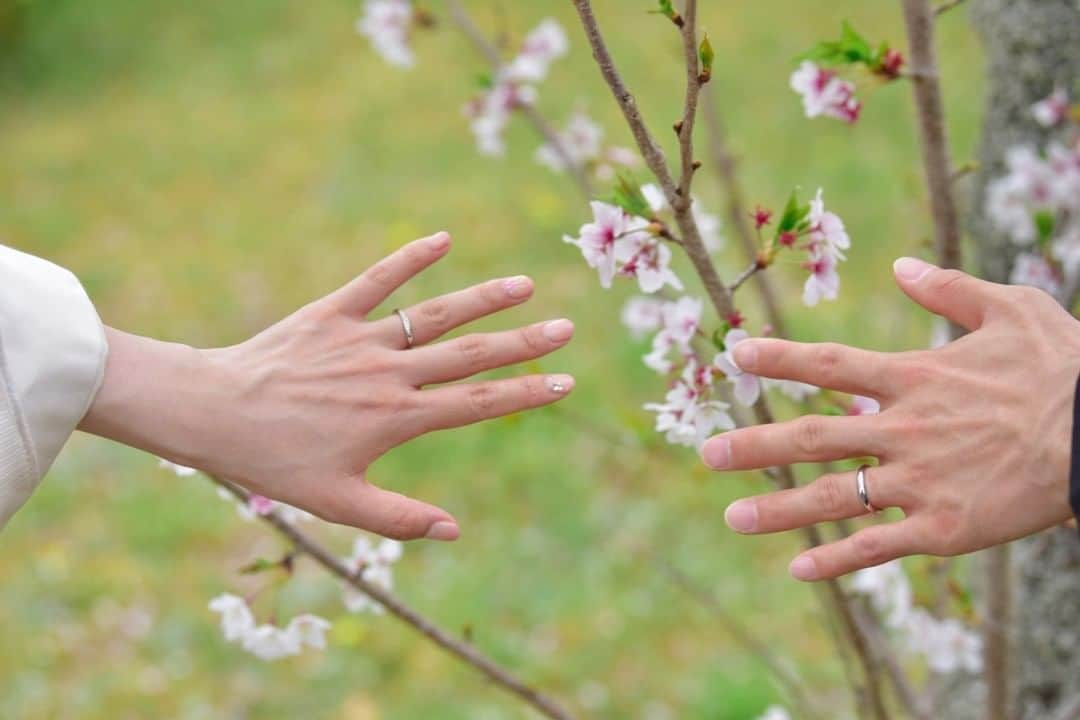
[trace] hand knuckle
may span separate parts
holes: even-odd
[[[374,286],[382,288],[388,287],[392,284],[393,272],[392,264],[390,260],[383,260],[371,267],[366,273],[367,280]]]
[[[425,324],[429,326],[432,330],[439,331],[446,327],[449,323],[451,314],[449,304],[443,300],[432,300],[421,305],[421,316]]]
[[[846,503],[841,490],[839,480],[836,476],[829,475],[821,478],[813,485],[814,500],[821,512],[830,519],[843,515]]]
[[[825,428],[822,418],[815,416],[808,416],[796,421],[794,436],[795,447],[804,457],[816,457],[822,450]]]
[[[478,385],[471,388],[468,393],[468,397],[469,405],[472,410],[475,417],[480,418],[487,417],[494,409],[498,399],[498,392],[493,385]]]
[[[471,368],[482,366],[490,354],[489,344],[486,340],[479,336],[468,336],[458,340],[458,348],[467,366]]]
[[[545,400],[548,396],[544,385],[540,378],[533,377],[523,378],[522,384],[525,398],[529,406],[536,406],[544,404]]]

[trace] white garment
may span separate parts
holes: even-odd
[[[90,406],[104,375],[107,345],[101,320],[78,280],[70,272],[51,263],[0,245],[0,528],[26,502]]]

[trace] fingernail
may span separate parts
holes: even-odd
[[[894,273],[900,278],[904,280],[914,282],[919,280],[936,267],[924,261],[911,257],[902,257],[894,262]]]
[[[460,530],[457,524],[449,521],[437,521],[430,526],[425,536],[428,539],[443,541],[455,541],[460,535]]]
[[[574,330],[574,326],[572,322],[566,319],[560,319],[548,322],[543,326],[542,331],[544,335],[549,341],[557,343],[564,342],[572,336]]]
[[[515,276],[504,281],[504,290],[509,297],[516,298],[520,298],[528,295],[532,288],[532,281],[527,276]]]
[[[574,378],[568,375],[553,375],[546,378],[546,384],[549,390],[558,394],[564,394],[569,392],[574,386]]]
[[[757,344],[751,341],[744,341],[737,344],[733,351],[735,363],[741,369],[748,369],[753,367],[758,355],[758,349]]]
[[[789,571],[793,578],[803,581],[810,581],[817,578],[817,569],[815,561],[808,555],[801,555],[793,560],[789,567]]]
[[[703,458],[705,463],[710,467],[714,469],[724,469],[730,466],[731,460],[731,445],[730,440],[723,438],[717,438],[706,443],[703,449]]]
[[[757,528],[758,520],[758,514],[756,503],[752,500],[739,500],[728,506],[724,515],[725,521],[730,528],[738,532],[745,533],[753,532]]]
[[[446,248],[450,242],[450,235],[445,232],[440,232],[429,238],[428,242],[429,246],[432,250],[440,251]]]

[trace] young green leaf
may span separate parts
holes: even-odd
[[[1038,233],[1038,241],[1040,245],[1048,242],[1053,235],[1056,223],[1056,219],[1053,213],[1047,210],[1039,210],[1034,213],[1033,219]]]
[[[715,58],[715,54],[707,33],[705,33],[699,47],[698,53],[701,64],[700,78],[702,82],[706,82],[711,79],[713,66]]]
[[[660,14],[672,21],[677,27],[683,27],[683,20],[681,16],[675,9],[671,0],[658,0],[658,9],[650,12],[654,14]]]
[[[647,201],[641,191],[639,184],[635,182],[631,176],[620,174],[609,202],[621,208],[631,215],[647,219],[652,217],[653,213]]]
[[[240,569],[240,574],[257,574],[278,568],[280,563],[267,560],[263,558],[259,558]]]
[[[797,191],[793,190],[789,198],[777,227],[777,234],[789,232],[796,229],[805,219],[809,212],[809,205],[800,205],[797,195]]]

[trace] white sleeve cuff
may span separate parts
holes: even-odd
[[[0,528],[25,503],[91,405],[104,373],[107,345],[101,320],[78,280],[69,271],[43,260],[0,245]]]

